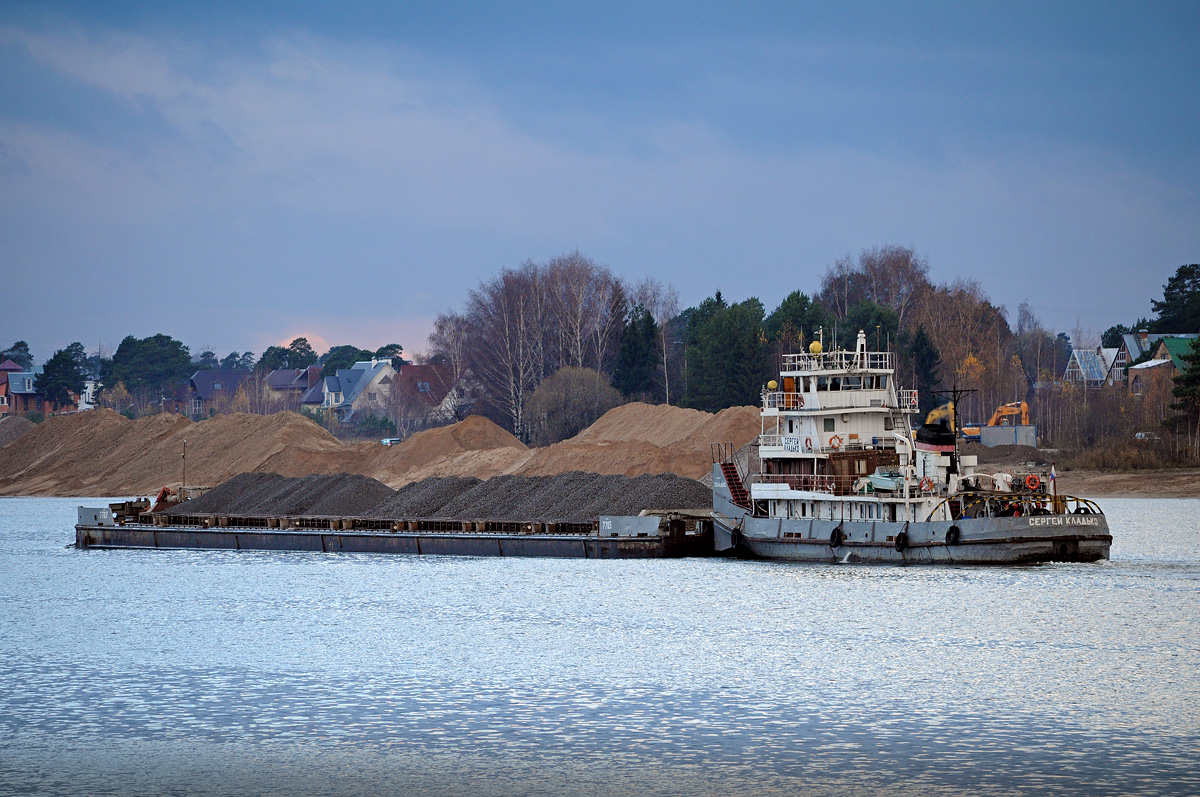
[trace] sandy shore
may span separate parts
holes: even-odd
[[[1086,497],[1200,497],[1200,469],[1172,469],[1168,470],[1145,470],[1121,472],[1069,471],[1058,474],[1058,488],[1060,492]]]

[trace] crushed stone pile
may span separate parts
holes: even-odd
[[[482,482],[444,505],[434,516],[450,519],[511,519],[554,521],[586,521],[602,515],[636,515],[647,509],[692,509],[711,505],[711,490],[698,482],[671,474],[644,475],[632,478],[619,475],[569,472],[553,476],[499,476]]]
[[[0,419],[0,447],[1,447],[16,439],[27,432],[35,428],[36,424],[21,416],[7,416]]]
[[[446,477],[434,477],[406,485],[395,492],[393,496],[372,508],[365,516],[369,517],[402,519],[409,518],[437,517],[440,509],[453,499],[480,484],[481,480],[477,478],[450,476]]]
[[[349,516],[389,519],[405,519],[422,517],[466,520],[591,521],[601,515],[636,515],[645,510],[696,509],[711,504],[711,489],[695,481],[671,474],[642,475],[634,478],[581,472],[571,472],[552,476],[498,476],[488,480],[452,477],[423,480],[393,491],[377,481],[353,474],[319,475],[298,478],[264,473],[242,473],[194,500],[168,510],[166,514],[301,517]]]
[[[376,480],[356,474],[314,475],[303,477],[287,477],[272,473],[245,473],[237,476],[213,489],[203,496],[168,510],[166,514],[273,516],[360,516],[394,496],[394,491]]]

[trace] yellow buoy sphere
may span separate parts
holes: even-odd
[[[823,347],[819,341],[814,341],[810,343],[809,348],[810,354],[816,355],[821,353]]]
[[[767,384],[768,389],[773,391],[777,389],[778,383],[774,380],[770,380]]]

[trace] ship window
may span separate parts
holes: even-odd
[[[824,432],[831,432],[835,431],[835,418],[824,418]]]
[[[829,391],[837,391],[841,390],[841,377],[832,377],[829,381]]]
[[[884,416],[883,422],[884,430],[887,431],[892,431],[894,428],[894,424],[892,418],[889,416]]]
[[[879,389],[886,389],[887,385],[887,375],[877,375],[877,385]]]
[[[860,389],[862,385],[860,377],[852,376],[843,377],[843,389],[848,390],[855,390]]]
[[[828,378],[823,376],[817,378],[817,391],[823,391],[828,390]]]
[[[795,423],[794,419],[788,419],[788,433],[790,434],[794,433],[794,423]]]

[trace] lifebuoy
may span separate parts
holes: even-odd
[[[961,534],[959,527],[952,525],[946,533],[946,540],[945,538],[946,545],[955,545],[959,542]]]
[[[842,440],[839,435],[835,435],[829,439],[829,447],[835,449],[839,449],[842,444]]]
[[[1025,487],[1032,492],[1037,490],[1041,485],[1040,478],[1034,474],[1029,474],[1025,480]]]
[[[844,538],[843,532],[840,525],[834,529],[830,537],[830,547],[836,549],[842,545]]]
[[[805,405],[804,397],[803,393],[797,393],[798,401],[798,406],[802,409]]]
[[[805,450],[811,452],[812,450],[812,437],[805,437]]]
[[[906,531],[902,531],[896,535],[894,542],[895,550],[899,552],[903,552],[906,549],[908,540]]]
[[[921,481],[919,485],[920,489],[925,492],[930,492],[933,490],[934,484],[931,478],[925,476]]]

